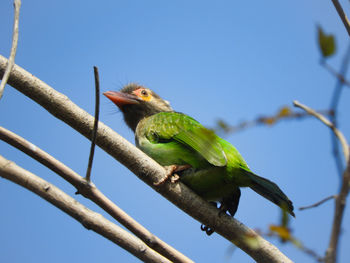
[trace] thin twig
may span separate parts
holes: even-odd
[[[246,121],[241,121],[236,125],[232,125],[228,124],[221,120],[217,120],[217,127],[213,128],[218,132],[222,132],[222,131],[226,134],[231,133],[235,133],[240,132],[246,129],[264,125],[264,126],[268,126],[275,125],[280,122],[284,120],[300,120],[311,116],[305,112],[296,112],[292,111],[282,116],[278,111],[276,115],[267,116],[269,115],[264,115],[260,116],[255,119]],[[331,110],[321,110],[319,112],[325,115],[331,115],[333,114]],[[286,108],[285,106],[281,109]]]
[[[74,186],[78,191],[81,194],[95,203],[142,240],[150,247],[162,255],[174,262],[191,263],[192,261],[181,253],[154,235],[136,221],[120,208],[116,205],[101,192],[91,183],[87,183],[85,179],[76,173],[71,169],[41,149],[18,135],[0,126],[0,139],[25,153],[59,175]]]
[[[98,126],[99,119],[100,91],[99,74],[98,69],[95,65],[94,68],[95,88],[95,117],[93,130],[92,135],[90,152],[89,157],[88,166],[86,174],[86,177],[85,177],[88,182],[90,182],[90,180],[92,165],[94,155],[94,151],[96,142],[96,138]]]
[[[346,29],[350,37],[350,23],[340,4],[338,0],[332,0],[333,3]]]
[[[344,157],[347,165],[346,169],[343,174],[343,178],[340,191],[335,200],[335,211],[333,220],[331,236],[328,248],[326,252],[325,261],[327,263],[335,263],[337,254],[338,245],[345,206],[346,204],[346,198],[349,192],[350,188],[349,186],[350,182],[350,162],[349,155],[350,149],[347,141],[343,134],[334,126],[334,124],[327,119],[322,115],[318,113],[312,109],[294,100],[294,105],[303,109],[310,114],[316,117],[332,130],[342,145]]]
[[[13,182],[29,190],[38,195],[66,213],[81,223],[84,227],[101,235],[123,248],[144,262],[171,262],[145,245],[142,241],[105,218],[101,215],[89,209],[50,183],[35,175],[0,156],[0,176]]]
[[[336,197],[336,195],[332,195],[330,196],[329,196],[323,199],[318,202],[317,202],[314,204],[308,206],[300,207],[299,210],[304,210],[317,207],[322,204],[328,201],[328,200],[335,199]]]
[[[318,262],[324,262],[325,260],[325,258],[320,256],[320,255],[313,250],[311,249],[306,247],[302,244],[300,248],[303,252],[307,254],[313,258]]]
[[[260,262],[283,262],[287,263],[292,261],[282,253],[279,249],[237,220],[227,215],[218,216],[218,210],[197,195],[180,181],[174,184],[168,183],[164,184],[161,188],[153,186],[153,183],[166,176],[166,172],[164,168],[144,153],[107,126],[100,122],[96,142],[98,146],[124,165],[147,184],[181,209],[197,220],[206,225],[212,226],[217,233],[236,245],[254,259]],[[64,95],[55,90],[42,81],[20,67],[15,65],[12,70],[9,80],[9,84],[39,104],[56,117],[63,121],[89,139],[93,125],[94,118],[76,105]],[[0,55],[0,76],[4,70],[7,59]],[[253,236],[256,245],[252,246],[251,240]]]
[[[330,120],[336,128],[337,126],[338,106],[343,88],[344,85],[348,85],[350,88],[350,84],[345,78],[346,73],[348,68],[350,57],[350,43],[342,60],[340,71],[339,73],[335,71],[333,67],[328,64],[325,59],[321,59],[320,64],[326,68],[329,72],[335,76],[337,80],[331,99],[330,108],[333,113],[330,117]],[[338,141],[334,133],[332,131],[330,132],[332,147],[332,151],[334,158],[339,177],[340,178],[342,177],[344,170],[344,166],[343,161],[340,154]]]
[[[299,240],[293,236],[291,235],[287,241],[291,243],[306,254],[310,256],[316,260],[318,262],[324,262],[324,257],[322,257],[315,251],[314,250],[307,247]],[[275,237],[281,239],[281,237],[278,233],[269,231],[271,232],[269,232],[262,235],[266,236]]]
[[[341,70],[341,72],[339,73],[330,65],[329,65],[325,59],[322,59],[321,61],[321,65],[337,79],[341,84],[342,85],[347,85],[345,86],[350,87],[350,81],[348,80],[344,77],[344,73],[346,72],[346,67],[345,65],[345,70]],[[346,62],[344,63],[348,64],[348,61],[344,59],[343,62]],[[345,57],[347,57],[346,55]]]
[[[8,62],[7,67],[3,76],[2,79],[0,86],[0,99],[2,98],[3,92],[11,71],[13,67],[15,59],[18,43],[19,14],[20,10],[21,2],[20,0],[15,0],[14,3],[14,13],[15,11],[14,17],[13,32],[12,41],[12,45],[10,55]]]
[[[338,245],[340,236],[343,217],[344,211],[346,204],[346,199],[349,193],[350,187],[349,188],[350,182],[350,160],[348,160],[346,169],[343,175],[342,185],[339,193],[335,201],[335,211],[333,219],[332,229],[331,236],[328,247],[326,252],[325,261],[327,263],[335,263],[336,261]]]
[[[343,150],[344,157],[346,161],[347,163],[349,159],[349,152],[348,143],[346,139],[342,133],[336,128],[332,122],[331,122],[321,114],[310,108],[305,105],[302,104],[297,101],[295,101],[293,102],[295,106],[301,108],[307,112],[311,115],[317,118],[332,130],[340,142],[342,146]]]

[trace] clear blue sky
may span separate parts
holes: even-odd
[[[88,112],[93,113],[94,105],[93,64],[99,67],[102,91],[118,89],[128,82],[137,82],[155,90],[164,98],[170,101],[174,109],[188,114],[208,126],[213,126],[218,117],[230,123],[252,119],[261,114],[272,114],[282,105],[289,105],[296,99],[317,109],[327,108],[336,80],[319,65],[319,51],[316,44],[316,24],[321,24],[326,31],[336,34],[338,49],[337,55],[328,62],[338,69],[349,39],[330,1],[216,1],[130,1],[23,1],[20,22],[20,37],[16,63],[64,94]],[[0,178],[0,262],[7,262],[126,262],[138,262],[136,258],[93,232],[87,231],[76,221],[30,192]],[[339,182],[332,155],[328,130],[315,119],[285,122],[271,128],[260,127],[226,137],[237,147],[253,171],[276,182],[293,201],[296,208],[313,203],[338,191]],[[92,177],[94,183],[118,205],[152,232],[197,262],[252,262],[244,252],[235,249],[233,257],[226,261],[230,243],[217,234],[207,237],[199,228],[200,224],[159,195],[124,167],[97,148]],[[0,104],[0,125],[12,130],[48,152],[80,174],[85,173],[89,149],[89,141],[8,85]],[[296,209],[296,217],[291,223],[295,236],[322,255],[328,244],[334,205],[329,202],[318,208],[300,212]],[[244,189],[236,218],[252,228],[266,230],[271,223],[278,223],[280,214],[278,208],[249,189]],[[74,196],[75,190],[60,178],[20,152],[0,142],[0,154],[61,188],[84,204],[105,214],[80,196]],[[8,57],[11,43],[13,12],[12,1],[0,1],[0,54]],[[101,120],[132,142],[133,135],[123,122],[122,116],[106,98],[101,97]],[[339,263],[350,259],[349,206],[344,217],[344,233],[341,240]],[[344,92],[340,107],[340,127],[349,140],[349,88]],[[295,262],[315,262],[310,258],[290,245],[280,244],[276,239],[270,240]],[[349,2],[344,0],[345,11],[350,15]]]

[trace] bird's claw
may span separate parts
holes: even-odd
[[[173,174],[176,171],[177,167],[176,165],[172,165],[164,167],[166,170],[166,176],[159,181],[157,182],[152,183],[156,186],[160,186],[164,184]]]
[[[201,226],[201,230],[207,232],[205,233],[209,236],[214,233],[214,229],[208,226],[202,224]]]
[[[174,173],[178,172],[191,168],[191,165],[185,164],[187,165],[172,165],[163,167],[166,169],[166,176],[159,181],[152,183],[156,186],[160,186],[164,184],[170,177],[171,179],[171,183],[173,183],[177,182],[180,178],[177,174]]]
[[[223,214],[227,214],[225,213],[229,210],[228,209],[227,205],[223,204],[221,204],[219,208],[219,212],[218,215],[220,218]]]
[[[176,183],[180,178],[180,176],[176,174],[173,174],[173,176],[171,176],[171,183]]]

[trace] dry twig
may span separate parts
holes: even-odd
[[[217,127],[213,128],[218,132],[224,132],[225,134],[230,133],[236,133],[242,131],[246,129],[264,125],[265,126],[270,126],[275,125],[280,122],[286,120],[300,120],[311,116],[305,112],[298,112],[292,111],[288,106],[283,106],[278,110],[276,114],[272,115],[262,115],[252,120],[242,121],[235,125],[231,125],[222,120],[217,120]],[[322,110],[320,112],[326,115],[333,115],[332,111]]]
[[[136,221],[116,205],[101,192],[91,183],[88,182],[82,177],[65,165],[35,145],[14,133],[0,126],[0,139],[25,153],[59,175],[74,186],[78,191],[81,194],[95,203],[128,229],[155,251],[174,262],[191,263],[192,261],[181,253],[154,235]]]
[[[10,55],[6,69],[0,85],[0,100],[2,96],[4,89],[15,61],[15,59],[18,43],[19,14],[20,10],[21,2],[20,0],[15,0],[14,3],[14,8],[15,10],[13,30],[12,45]]]
[[[343,174],[342,182],[340,191],[335,200],[335,211],[333,220],[331,236],[328,248],[326,252],[325,261],[327,263],[336,263],[336,258],[338,245],[343,217],[345,207],[346,203],[346,198],[350,190],[349,186],[350,182],[350,164],[349,153],[350,149],[347,141],[343,134],[334,126],[334,124],[327,119],[322,115],[316,112],[312,109],[294,100],[294,105],[303,109],[310,114],[316,117],[332,130],[342,145],[344,157],[346,161],[346,169]]]
[[[313,204],[308,206],[300,207],[299,210],[304,210],[317,207],[322,204],[328,201],[329,200],[334,199],[337,197],[334,195],[330,195],[332,196],[329,196]]]
[[[101,235],[123,248],[144,262],[171,262],[148,247],[139,239],[106,219],[101,215],[89,209],[50,183],[11,162],[0,156],[0,176],[26,188],[41,197],[66,213],[81,223],[84,227]]]
[[[314,250],[307,247],[299,240],[295,238],[295,237],[291,235],[290,230],[286,230],[290,233],[288,233],[289,236],[287,240],[284,240],[291,243],[296,247],[308,255],[313,258],[318,262],[324,262],[324,258],[322,257],[315,251]],[[279,233],[271,231],[271,227],[270,229],[270,232],[263,234],[264,235],[268,236],[273,237],[273,236],[283,240],[283,238],[281,238],[281,233]]]
[[[327,248],[325,260],[326,263],[335,263],[336,261],[337,251],[338,245],[341,229],[344,211],[346,204],[346,199],[349,193],[350,187],[349,189],[350,181],[350,160],[348,160],[346,169],[343,175],[342,185],[339,193],[335,201],[335,211],[333,219],[332,230],[328,248]]]
[[[350,87],[350,83],[344,78],[348,69],[350,58],[350,44],[349,44],[342,60],[340,71],[339,73],[334,70],[331,66],[327,64],[326,60],[322,59],[321,64],[336,77],[337,81],[333,92],[330,105],[330,110],[334,113],[330,116],[330,120],[336,128],[337,126],[338,106],[339,104],[344,85]],[[332,131],[331,133],[332,151],[338,172],[339,178],[341,178],[344,170],[344,166],[339,149],[339,144],[335,135]]]
[[[348,162],[349,158],[349,152],[348,143],[346,139],[342,133],[336,128],[332,122],[331,122],[325,117],[321,114],[310,108],[305,105],[302,104],[297,101],[295,101],[293,102],[295,106],[301,108],[307,112],[311,115],[317,118],[332,130],[340,142],[343,150],[343,152],[346,162]]]
[[[349,21],[338,0],[332,0],[333,4],[337,11],[350,37],[350,21]]]
[[[339,84],[346,85],[348,87],[350,87],[350,81],[345,78],[344,75],[346,71],[342,70],[341,73],[339,73],[329,64],[327,62],[324,58],[322,61],[321,59],[321,65],[330,73],[341,83]],[[344,60],[345,63],[348,63],[348,59]],[[345,56],[346,59],[349,56]]]
[[[88,182],[90,182],[91,171],[92,167],[92,163],[93,159],[97,132],[99,119],[99,115],[100,95],[100,88],[99,77],[98,68],[94,66],[95,89],[95,116],[94,123],[91,140],[91,145],[89,157],[88,166],[86,174],[86,177],[85,177]]]

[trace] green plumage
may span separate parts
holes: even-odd
[[[105,92],[104,95],[117,105],[123,113],[124,119],[127,124],[135,133],[136,145],[160,164],[164,166],[176,165],[178,169],[176,173],[180,175],[182,181],[198,194],[209,201],[221,203],[220,211],[224,212],[228,211],[233,217],[237,209],[241,193],[239,187],[248,187],[288,212],[294,216],[292,203],[276,184],[264,178],[255,175],[250,169],[234,146],[216,135],[213,131],[207,129],[198,122],[185,114],[174,112],[169,103],[161,98],[154,92],[142,86],[133,83],[124,87],[120,92],[114,91]],[[202,229],[209,235],[215,230],[205,225]]]
[[[172,165],[181,165],[190,164],[192,168],[181,172],[181,180],[201,196],[209,201],[215,201],[226,202],[227,210],[233,215],[237,208],[240,193],[238,187],[249,187],[258,193],[287,211],[294,216],[292,203],[276,184],[252,173],[242,157],[235,147],[226,141],[217,136],[214,132],[204,127],[198,122],[192,118],[181,113],[173,112],[161,112],[145,118],[138,123],[135,134],[136,142],[137,146],[163,166]],[[237,204],[233,204],[232,197],[238,194]]]

